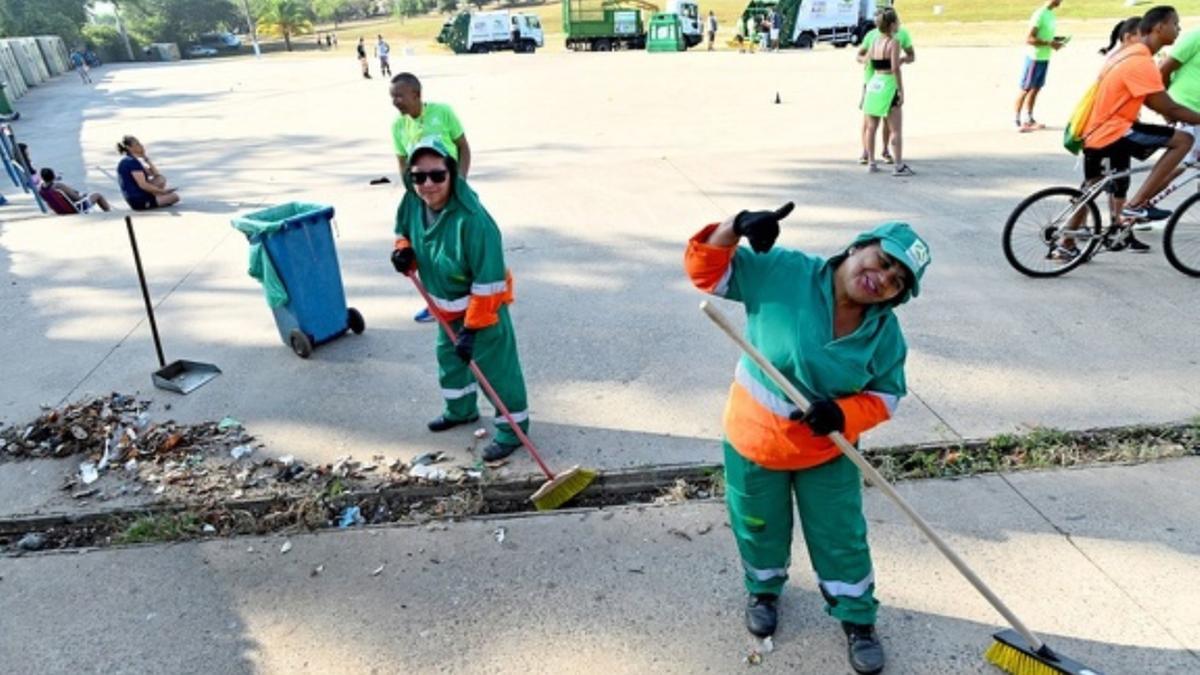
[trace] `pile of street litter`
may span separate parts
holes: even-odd
[[[332,463],[310,464],[291,456],[271,457],[262,454],[263,447],[232,417],[196,424],[151,420],[151,402],[116,393],[44,411],[34,422],[21,426],[0,427],[0,461],[40,458],[79,458],[78,470],[61,488],[79,499],[107,500],[119,495],[146,494],[186,503],[308,493],[315,487],[326,488],[336,479],[338,491],[369,489],[374,487],[449,482],[462,484],[481,480],[487,472],[502,465],[449,466],[443,453],[424,453],[407,463],[378,456],[366,463],[345,455]]]

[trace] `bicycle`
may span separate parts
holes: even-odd
[[[1059,276],[1089,261],[1102,247],[1106,251],[1120,251],[1126,247],[1136,222],[1126,220],[1110,221],[1107,228],[1103,227],[1097,200],[1115,180],[1151,171],[1152,164],[1117,172],[1106,171],[1100,180],[1082,189],[1064,186],[1043,189],[1025,198],[1010,214],[1002,234],[1003,251],[1010,265],[1027,276],[1038,278]],[[1192,208],[1200,199],[1200,191],[1182,201],[1167,221],[1163,236],[1163,249],[1168,262],[1185,276],[1200,277],[1200,208]],[[1200,162],[1187,161],[1174,181],[1148,202],[1153,206],[1188,184],[1200,180]],[[1078,254],[1062,257],[1061,252],[1077,249]],[[1075,247],[1063,246],[1073,240]]]

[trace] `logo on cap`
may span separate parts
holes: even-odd
[[[926,244],[922,240],[918,239],[907,250],[907,256],[916,264],[918,271],[927,266],[930,260],[929,250]]]

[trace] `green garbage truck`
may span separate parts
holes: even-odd
[[[610,51],[624,49],[645,49],[647,42],[647,28],[651,16],[660,12],[660,7],[645,0],[562,0],[562,20],[567,48],[574,51]],[[697,3],[693,0],[668,0],[666,12],[680,15],[682,38],[687,48],[701,43],[701,24]]]

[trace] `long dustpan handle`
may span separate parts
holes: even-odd
[[[889,497],[956,568],[1029,644],[1032,651],[1039,651],[1044,643],[1034,634],[942,539],[922,517],[909,505],[881,475],[839,432],[833,432],[829,436],[843,454],[855,464],[871,483]],[[705,300],[701,305],[701,310],[728,335],[797,406],[806,410],[810,405],[806,398],[753,346],[732,325],[721,311]]]
[[[125,216],[125,222],[130,242],[140,286],[145,305],[160,369],[164,368],[166,364],[153,309],[146,282],[138,246],[130,216]]]
[[[522,430],[473,359],[468,364],[477,381],[483,388],[489,398],[510,426],[517,437],[549,480],[554,480],[555,475],[544,462],[533,443]],[[448,322],[438,311],[431,297],[415,272],[407,275],[427,304],[430,314],[435,317],[452,342],[457,342],[457,335]]]

